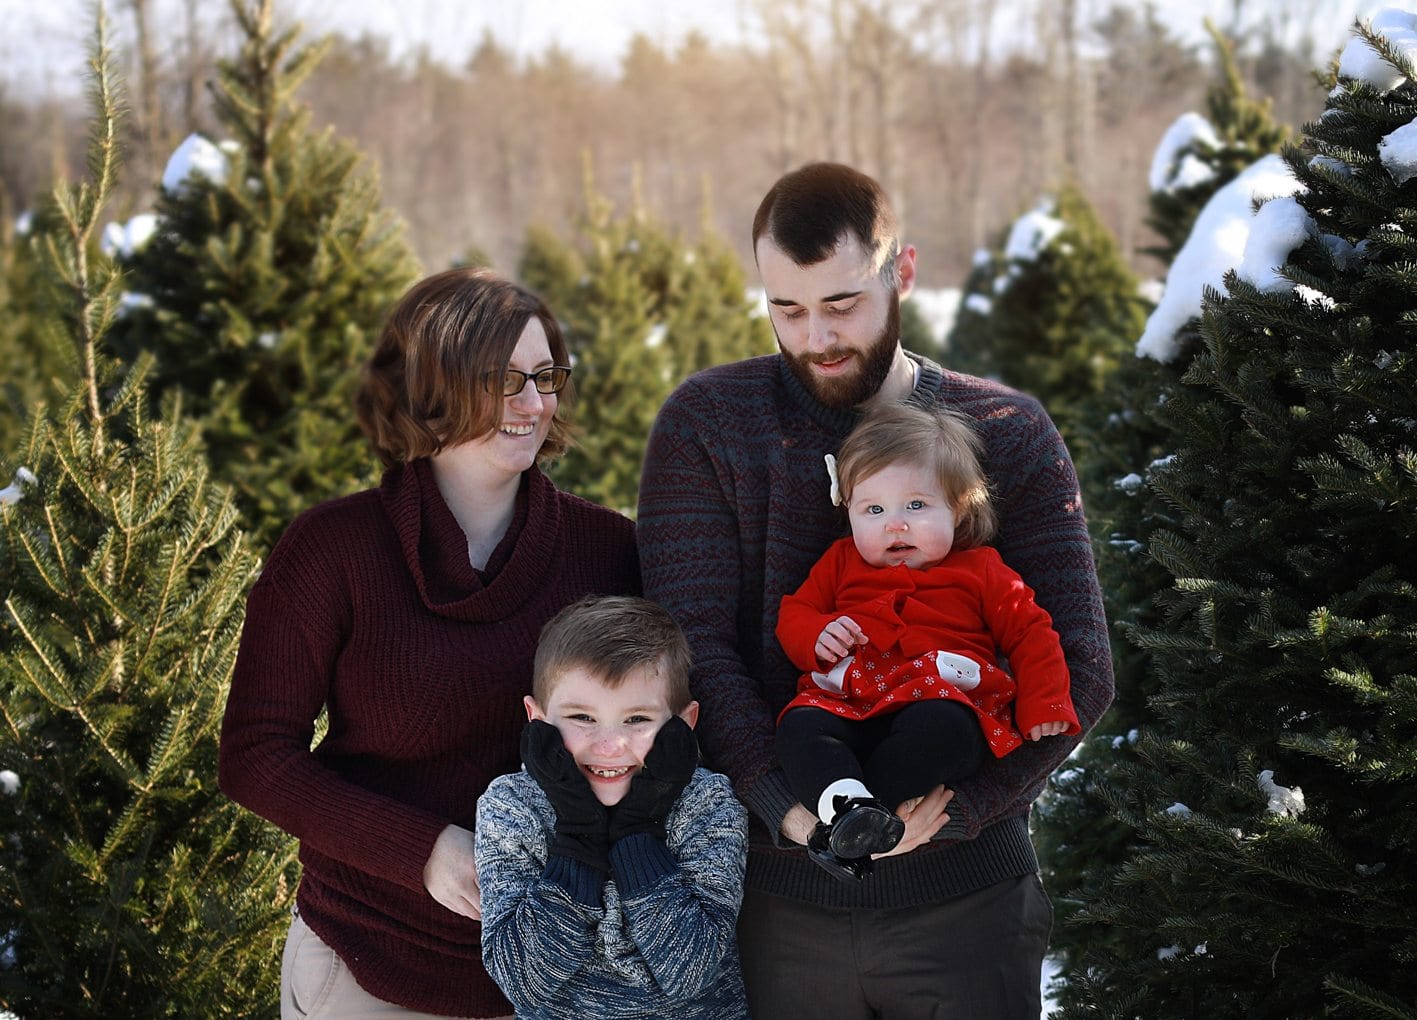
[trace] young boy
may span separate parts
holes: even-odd
[[[725,777],[697,768],[698,750],[692,730],[699,711],[688,690],[690,652],[681,631],[665,611],[654,603],[631,597],[590,597],[561,610],[543,629],[533,667],[533,694],[524,700],[529,721],[521,742],[525,771],[496,778],[478,802],[475,844],[483,910],[482,951],[485,966],[523,1018],[674,1018],[680,1020],[748,1020],[735,934],[746,856],[746,815]]]

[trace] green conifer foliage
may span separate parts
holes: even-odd
[[[1218,145],[1197,138],[1177,151],[1176,159],[1194,158],[1211,173],[1199,182],[1150,192],[1148,224],[1160,235],[1160,243],[1145,250],[1169,266],[1189,236],[1195,220],[1213,194],[1264,155],[1276,152],[1291,136],[1289,129],[1273,120],[1270,100],[1258,100],[1249,95],[1235,59],[1234,43],[1207,20],[1206,27],[1215,45],[1218,77],[1206,93],[1207,122],[1212,126]]]
[[[22,457],[33,479],[0,509],[0,563],[4,563],[5,597],[0,619],[0,943],[0,1003],[20,1017],[249,1017],[275,1014],[279,951],[295,874],[294,846],[222,796],[216,784],[219,725],[255,559],[237,528],[237,513],[227,490],[210,483],[198,433],[186,418],[150,419],[144,374],[150,359],[121,371],[105,349],[120,286],[113,263],[89,249],[117,165],[115,100],[101,12],[93,60],[95,119],[88,182],[58,189],[43,242],[51,316],[74,345],[79,378],[61,411],[31,421]]]
[[[1034,257],[1012,257],[1005,262],[1002,290],[996,294],[989,317],[990,354],[1001,380],[1040,399],[1058,424],[1076,461],[1085,461],[1088,451],[1080,447],[1082,418],[1144,326],[1146,310],[1136,279],[1127,267],[1113,237],[1077,188],[1066,186],[1060,192],[1048,218],[1061,222],[1061,230],[1041,242]]]
[[[1137,634],[1154,663],[1153,721],[1137,744],[1137,761],[1115,771],[1108,792],[1138,844],[1083,913],[1089,923],[1112,926],[1117,943],[1087,960],[1088,978],[1069,1017],[1417,1017],[1417,805],[1411,796],[1417,764],[1417,499],[1417,361],[1412,354],[1412,323],[1417,320],[1417,182],[1381,159],[1384,138],[1417,122],[1417,66],[1361,25],[1360,36],[1403,76],[1391,91],[1345,77],[1287,161],[1307,190],[1296,197],[1311,226],[1282,268],[1299,289],[1227,277],[1228,295],[1207,301],[1197,351],[1167,405],[1175,456],[1150,477],[1175,519],[1151,535],[1150,553],[1172,576],[1157,623]],[[1138,1004],[1119,1013],[1124,995]]]
[[[992,353],[992,334],[990,324],[996,293],[994,284],[1004,272],[1002,253],[1005,237],[1001,234],[991,246],[977,250],[974,255],[971,270],[963,285],[960,305],[953,325],[945,343],[944,357],[952,370],[983,377],[1000,378]]]
[[[39,282],[38,256],[33,240],[37,225],[32,215],[20,223],[10,217],[4,196],[0,193],[0,363],[6,366],[4,379],[0,383],[0,462],[8,462],[18,450],[24,421],[38,403],[52,403],[66,383],[73,381],[67,350],[42,328],[43,318],[39,310],[43,295]]]
[[[1083,426],[1088,457],[1078,462],[1108,621],[1112,624],[1112,662],[1118,691],[1110,710],[1084,741],[1067,768],[1054,775],[1034,817],[1034,831],[1059,917],[1049,949],[1059,957],[1065,985],[1056,998],[1063,1004],[1074,1002],[1087,957],[1115,942],[1111,925],[1082,925],[1077,910],[1098,891],[1107,874],[1131,853],[1133,831],[1114,815],[1109,791],[1114,770],[1134,762],[1137,731],[1153,719],[1147,700],[1156,691],[1149,653],[1128,636],[1161,620],[1155,594],[1170,586],[1170,574],[1146,552],[1156,529],[1176,526],[1176,511],[1147,485],[1173,448],[1175,427],[1167,409],[1197,348],[1194,329],[1187,329],[1179,358],[1166,364],[1148,357],[1125,356]],[[1178,151],[1176,160],[1191,156],[1210,170],[1197,184],[1151,192],[1151,225],[1164,240],[1152,253],[1169,263],[1178,254],[1204,206],[1219,190],[1262,157],[1277,151],[1289,131],[1270,119],[1270,103],[1251,100],[1236,69],[1232,44],[1212,28],[1219,74],[1206,97],[1207,120],[1219,147],[1197,142]]]
[[[562,324],[575,364],[576,401],[573,413],[577,443],[552,470],[558,485],[627,514],[635,513],[644,446],[659,406],[678,383],[702,368],[774,350],[767,321],[751,316],[743,271],[731,249],[705,228],[698,242],[687,241],[638,207],[622,216],[588,182],[586,203],[574,242],[564,244],[543,227],[531,230],[518,275],[545,298]]]
[[[938,362],[941,356],[941,344],[936,341],[925,315],[915,301],[907,300],[900,305],[900,339],[902,347],[906,350]]]
[[[1174,425],[1167,413],[1171,393],[1178,387],[1197,345],[1192,337],[1172,363],[1126,354],[1083,422],[1088,456],[1078,463],[1107,615],[1111,625],[1116,697],[1108,713],[1077,750],[1069,767],[1053,775],[1035,816],[1035,836],[1059,917],[1049,949],[1060,958],[1065,983],[1057,998],[1063,1005],[1074,1001],[1084,956],[1114,941],[1110,926],[1081,924],[1076,911],[1099,887],[1110,870],[1125,861],[1132,847],[1132,829],[1115,817],[1107,789],[1113,770],[1134,762],[1137,732],[1154,718],[1146,703],[1155,688],[1149,653],[1129,637],[1137,628],[1154,626],[1160,618],[1155,596],[1172,582],[1165,568],[1146,552],[1153,532],[1176,524],[1175,511],[1147,483],[1174,446]],[[1170,263],[1189,236],[1199,214],[1213,195],[1261,157],[1276,151],[1290,132],[1270,119],[1269,104],[1251,100],[1236,69],[1231,43],[1213,29],[1219,77],[1207,94],[1207,119],[1219,146],[1197,143],[1180,150],[1176,158],[1192,157],[1210,170],[1203,180],[1185,188],[1151,192],[1151,224],[1164,240],[1152,253]]]
[[[271,0],[232,0],[232,9],[246,39],[239,59],[221,65],[214,93],[220,121],[233,141],[208,156],[226,162],[220,181],[196,172],[161,194],[159,231],[127,262],[130,289],[151,301],[151,307],[135,307],[120,322],[120,342],[129,359],[142,349],[156,354],[155,395],[180,392],[185,410],[201,419],[216,476],[234,485],[244,521],[258,549],[265,549],[299,511],[320,500],[365,486],[375,468],[350,407],[357,376],[387,309],[417,273],[399,224],[380,209],[377,181],[356,150],[329,132],[311,134],[308,112],[293,96],[320,58],[322,46],[296,48],[296,30],[276,31]]]

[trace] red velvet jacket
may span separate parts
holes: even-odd
[[[898,696],[897,687],[912,680],[909,669],[885,690],[855,688],[846,699],[826,698],[809,673],[822,668],[813,649],[825,625],[842,615],[849,615],[865,631],[873,648],[910,660],[939,650],[966,656],[983,667],[978,687],[949,687],[938,694],[974,707],[994,754],[1002,755],[1022,744],[1020,733],[1041,722],[1068,721],[1068,734],[1081,732],[1069,695],[1069,673],[1049,614],[1035,603],[1033,592],[991,547],[981,547],[953,552],[933,568],[873,567],[865,562],[849,536],[831,544],[795,594],[783,597],[776,633],[787,655],[805,673],[799,682],[799,695],[787,707],[805,704],[837,710],[835,704],[851,705],[864,717],[904,707],[911,699]],[[1007,658],[1012,677],[1000,667],[999,651]]]

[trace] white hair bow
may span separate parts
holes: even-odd
[[[833,505],[839,507],[842,503],[836,457],[831,454],[826,454],[824,458],[830,482],[830,497]]]

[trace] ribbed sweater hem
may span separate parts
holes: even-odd
[[[877,859],[873,874],[861,883],[844,883],[810,861],[803,850],[778,850],[758,843],[750,847],[744,888],[828,907],[893,909],[939,902],[992,886],[1003,880],[1037,872],[1038,864],[1028,831],[1025,814],[995,823],[971,840],[931,844],[901,856]]]
[[[637,833],[621,839],[611,847],[609,857],[616,883],[625,898],[638,896],[664,877],[677,869],[677,862],[663,841],[647,833]]]
[[[602,891],[607,875],[579,860],[564,856],[553,851],[548,857],[542,878],[564,889],[576,902],[598,909],[602,903]]]

